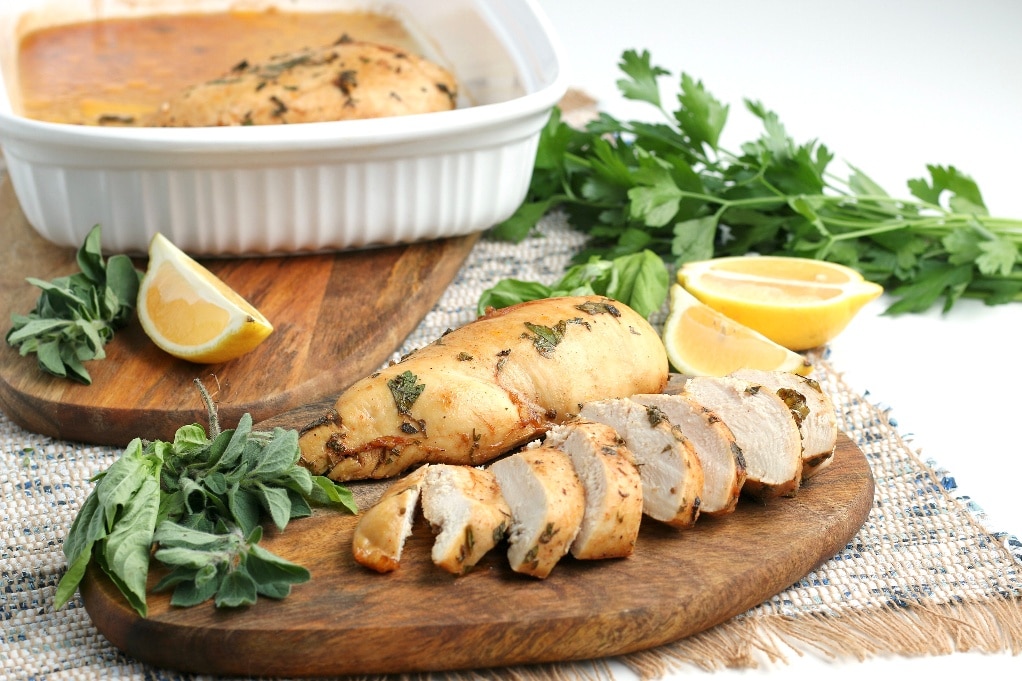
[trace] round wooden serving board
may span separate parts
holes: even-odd
[[[197,365],[172,358],[150,342],[135,319],[106,346],[107,358],[85,363],[94,381],[89,387],[40,372],[34,355],[23,357],[6,342],[0,344],[0,407],[12,420],[28,430],[60,439],[123,446],[135,437],[170,440],[179,426],[208,420],[193,379],[200,378],[216,400],[222,423],[234,423],[247,411],[256,421],[340,393],[347,385],[381,367],[430,310],[456,274],[479,235],[343,253],[267,258],[204,259],[204,264],[263,312],[276,329],[256,350],[236,360],[218,365]],[[76,272],[75,250],[53,246],[32,229],[21,211],[8,178],[1,179],[0,190],[0,318],[6,335],[12,313],[26,314],[34,308],[40,290],[24,281],[28,276],[46,280]]]
[[[842,550],[864,522],[873,502],[874,482],[866,457],[846,435],[841,434],[833,463],[807,482],[795,498],[777,498],[764,503],[742,500],[734,514],[721,518],[701,518],[692,529],[680,531],[646,519],[634,555],[625,559],[583,562],[567,556],[544,581],[517,574],[509,569],[504,546],[496,547],[466,576],[454,577],[430,563],[432,535],[420,516],[397,571],[386,575],[370,572],[353,561],[350,544],[357,517],[325,511],[292,523],[284,533],[264,537],[263,546],[310,569],[313,578],[279,602],[263,598],[249,608],[220,612],[209,603],[186,609],[171,608],[167,593],[150,593],[148,619],[139,618],[101,571],[91,568],[80,588],[86,607],[97,629],[125,653],[155,666],[208,674],[304,677],[448,670],[598,658],[650,648],[698,633],[749,609],[781,591]],[[150,586],[160,577],[159,568],[154,565]]]

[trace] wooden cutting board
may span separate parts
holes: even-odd
[[[174,359],[151,344],[135,319],[106,346],[107,358],[86,363],[94,382],[89,387],[41,373],[34,356],[22,357],[6,342],[0,343],[0,409],[27,430],[61,439],[122,446],[135,437],[169,440],[180,425],[208,420],[193,379],[200,378],[217,401],[222,423],[234,423],[247,411],[256,421],[336,394],[356,380],[382,366],[429,311],[460,268],[479,235],[392,247],[309,256],[202,260],[203,264],[259,308],[275,326],[274,332],[256,350],[232,362],[203,366]],[[8,178],[1,179],[0,186],[0,319],[5,337],[12,312],[25,314],[33,309],[40,291],[24,281],[29,276],[47,280],[77,271],[74,249],[57,247],[43,239],[31,228],[21,211]]]
[[[722,518],[701,518],[692,529],[680,531],[649,520],[644,522],[634,555],[626,559],[582,562],[567,556],[544,581],[511,572],[503,546],[491,551],[470,574],[456,578],[430,563],[431,533],[420,517],[397,571],[385,575],[371,572],[353,562],[350,545],[357,517],[324,511],[292,523],[283,534],[266,535],[263,546],[310,569],[313,578],[283,600],[260,599],[254,606],[234,611],[217,611],[210,603],[186,609],[171,609],[167,593],[150,594],[148,619],[139,618],[100,570],[91,568],[81,586],[85,606],[97,629],[118,648],[140,661],[161,667],[206,674],[302,677],[433,671],[599,658],[655,647],[700,632],[749,609],[790,586],[843,549],[868,516],[875,485],[865,455],[842,433],[833,463],[805,484],[798,496],[759,503],[743,500],[733,514]],[[154,567],[150,587],[162,574]]]

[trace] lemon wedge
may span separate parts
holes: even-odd
[[[663,327],[662,336],[670,363],[680,373],[693,376],[703,375],[723,376],[740,369],[751,368],[772,371],[785,371],[807,376],[813,367],[805,357],[774,342],[757,332],[733,320],[702,303],[679,284],[673,284],[670,289],[669,311]]]
[[[884,288],[866,280],[853,269],[830,262],[783,256],[735,256],[688,263],[679,268],[677,281],[700,301],[735,321],[752,329],[790,350],[800,351],[822,346],[842,332],[862,307],[882,294]]]
[[[197,363],[220,363],[242,356],[257,347],[273,330],[272,325],[258,310],[211,272],[186,254],[159,232],[150,241],[148,266],[140,285],[137,303],[137,314],[143,330],[156,345],[173,356]]]

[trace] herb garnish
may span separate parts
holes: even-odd
[[[483,314],[488,307],[498,309],[522,302],[550,297],[567,296],[601,295],[626,304],[645,317],[658,310],[666,298],[669,285],[669,274],[663,259],[651,250],[643,250],[639,252],[618,256],[609,261],[593,254],[588,261],[571,266],[560,280],[551,285],[512,279],[501,280],[494,286],[484,291],[478,303],[478,313]]]
[[[146,617],[146,585],[151,555],[171,569],[156,589],[174,588],[171,604],[188,607],[213,598],[217,607],[231,607],[254,603],[259,595],[279,599],[289,594],[290,585],[309,580],[309,571],[260,547],[261,521],[265,515],[282,531],[291,519],[312,515],[311,504],[337,505],[353,513],[357,511],[351,491],[322,476],[314,476],[299,464],[298,431],[275,428],[272,432],[254,431],[250,414],[242,415],[236,428],[220,431],[214,405],[200,382],[196,381],[210,416],[209,438],[198,423],[177,429],[173,442],[132,440],[118,459],[94,478],[96,484],[72,523],[63,548],[69,566],[55,590],[56,609],[70,601],[90,562],[95,561],[113,581],[135,611]]]
[[[648,52],[624,51],[619,66],[625,76],[616,82],[624,98],[654,105],[666,120],[660,123],[624,122],[602,112],[581,131],[564,124],[557,108],[543,131],[527,198],[511,218],[494,228],[492,235],[516,241],[526,237],[545,213],[558,207],[567,212],[571,225],[592,237],[575,262],[604,266],[622,256],[649,251],[675,264],[714,257],[749,253],[776,254],[827,260],[851,266],[898,298],[887,314],[925,311],[942,299],[945,312],[963,295],[996,304],[1022,300],[1022,221],[990,217],[976,182],[954,167],[927,165],[929,176],[908,181],[909,199],[892,197],[854,165],[845,180],[827,169],[834,156],[828,148],[814,140],[800,145],[788,136],[777,115],[756,101],[744,100],[745,108],[763,123],[762,135],[731,152],[718,144],[730,110],[693,78],[682,72],[676,111],[670,112],[662,105],[658,80],[671,72],[652,63]],[[500,302],[512,288],[522,299],[547,295],[534,285],[501,282],[489,296]],[[649,291],[648,298],[661,296],[659,291]]]
[[[609,314],[613,317],[621,317],[619,309],[612,304],[607,302],[602,302],[588,301],[575,306],[578,309],[591,315],[604,314]]]
[[[425,384],[417,384],[417,376],[410,371],[406,371],[387,381],[387,385],[394,399],[398,412],[404,415],[410,415],[410,409],[425,388]]]
[[[90,385],[91,377],[83,362],[105,358],[104,346],[131,317],[135,307],[142,272],[136,269],[127,255],[117,254],[104,261],[101,248],[101,228],[97,224],[90,231],[76,256],[79,272],[47,282],[29,277],[28,282],[42,290],[34,310],[27,315],[12,314],[12,327],[6,335],[7,344],[18,348],[21,356],[36,353],[39,366],[44,372]]]
[[[523,333],[522,337],[526,339],[531,340],[538,353],[542,356],[549,357],[563,339],[567,324],[566,320],[561,320],[554,327],[550,327],[525,321],[525,327],[534,334]]]

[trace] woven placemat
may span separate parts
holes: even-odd
[[[690,666],[705,669],[751,667],[764,658],[782,662],[792,649],[842,659],[863,659],[879,654],[936,655],[957,651],[1022,652],[1022,544],[1015,538],[988,528],[974,502],[958,493],[951,475],[919,457],[900,436],[888,410],[844,383],[839,370],[840,358],[818,356],[815,376],[835,401],[841,427],[865,453],[876,479],[875,505],[865,525],[841,553],[774,598],[715,628],[676,643],[615,660],[647,679]],[[0,679],[190,679],[199,677],[149,667],[122,654],[97,632],[78,598],[56,613],[52,606],[54,591],[65,566],[61,545],[73,517],[91,489],[90,477],[110,464],[120,453],[118,449],[63,442],[26,432],[0,414],[0,516],[3,589],[0,593]],[[566,225],[561,215],[546,217],[538,234],[518,245],[482,239],[449,289],[396,354],[395,358],[474,318],[480,291],[506,277],[552,282],[561,275],[584,238]],[[508,678],[561,679],[581,674],[586,678],[612,678],[612,668],[604,660],[585,665],[561,664],[506,670]],[[475,672],[463,672],[450,678],[475,678]],[[478,677],[494,678],[494,669]]]

